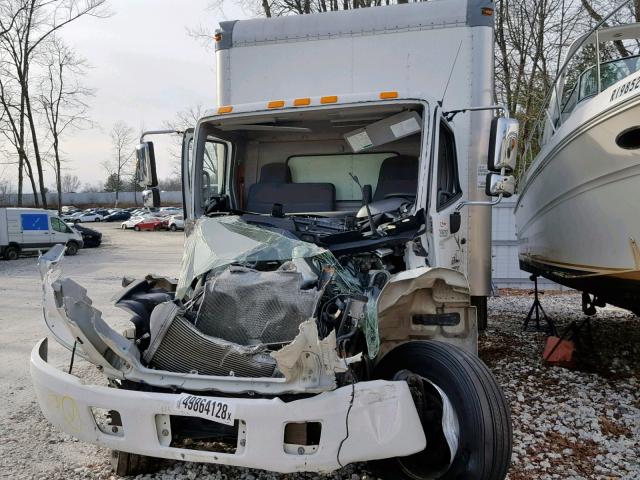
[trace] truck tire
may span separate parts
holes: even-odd
[[[19,257],[19,248],[13,245],[8,245],[10,246],[5,247],[4,251],[3,256],[5,260],[17,260]]]
[[[114,473],[120,476],[136,475],[140,474],[151,473],[157,469],[154,467],[156,462],[154,462],[155,458],[131,453],[114,450],[112,450],[111,457],[111,463]]]
[[[480,359],[454,346],[435,341],[418,341],[402,344],[385,356],[375,368],[374,374],[377,378],[403,380],[408,381],[427,437],[427,448],[421,452],[405,457],[375,461],[372,466],[382,478],[420,480],[433,479],[450,480],[455,479],[500,480],[505,478],[510,463],[512,446],[512,432],[510,411],[502,390],[489,370]],[[443,432],[442,425],[443,399],[433,385],[437,386],[446,397],[457,418],[457,447],[453,453],[448,441]]]
[[[485,331],[487,327],[488,321],[488,304],[486,296],[471,296],[471,304],[476,307],[477,319],[477,325],[479,331]]]
[[[65,255],[72,256],[76,255],[79,249],[79,244],[73,241],[69,241],[66,246]]]

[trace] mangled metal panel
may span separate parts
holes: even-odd
[[[411,339],[432,339],[456,345],[470,352],[477,353],[477,323],[475,307],[470,306],[470,293],[467,280],[462,273],[450,269],[421,267],[393,275],[378,297],[377,306],[380,339],[384,346],[384,352],[388,351],[398,344]]]
[[[303,289],[303,277],[292,262],[287,262],[275,271],[260,271],[238,266],[231,266],[220,274],[208,280],[204,288],[204,294],[194,323],[197,329],[205,334],[220,338],[242,345],[273,344],[290,342],[297,334],[299,324],[313,316],[322,292],[315,288]]]
[[[115,331],[102,319],[101,312],[93,307],[85,289],[70,279],[63,277],[60,264],[64,253],[64,246],[52,247],[46,256],[40,256],[39,266],[42,273],[45,321],[58,341],[70,350],[77,341],[76,353],[99,367],[108,378],[122,379],[165,388],[177,388],[193,391],[203,391],[214,390],[230,394],[252,392],[277,395],[284,393],[316,393],[336,389],[335,373],[344,362],[337,356],[334,339],[318,340],[315,322],[311,320],[301,323],[299,335],[306,345],[304,352],[298,350],[298,356],[287,353],[282,369],[288,372],[300,372],[286,378],[279,376],[259,377],[219,376],[194,373],[184,373],[146,367],[141,361],[139,351],[135,343]],[[315,337],[309,335],[308,330],[302,331],[304,325],[315,330]],[[279,360],[273,357],[277,369]]]

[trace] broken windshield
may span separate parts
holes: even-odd
[[[326,250],[314,244],[308,243],[267,228],[250,225],[236,216],[213,217],[202,217],[197,221],[191,234],[187,237],[176,295],[176,299],[183,299],[195,279],[212,270],[234,264],[250,265],[259,262],[282,261],[313,257],[326,254]]]

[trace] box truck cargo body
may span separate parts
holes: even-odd
[[[218,106],[183,133],[182,170],[186,242],[179,279],[148,277],[127,284],[115,304],[133,313],[133,328],[122,336],[104,322],[81,286],[60,275],[60,252],[53,251],[41,259],[46,300],[45,320],[58,342],[98,366],[114,388],[83,384],[71,375],[57,371],[46,362],[47,341],[41,341],[32,352],[32,375],[42,410],[51,422],[81,439],[114,449],[115,471],[133,475],[153,457],[243,466],[285,472],[335,470],[350,462],[375,460],[376,475],[391,479],[503,479],[512,453],[509,408],[497,382],[477,356],[478,314],[489,291],[491,199],[512,193],[517,124],[491,103],[493,56],[492,2],[474,0],[436,0],[430,2],[317,14],[222,23],[216,37]],[[153,144],[145,140],[146,132],[137,148],[138,172],[147,206],[159,205]],[[70,398],[80,421],[71,426],[49,398]],[[95,407],[111,412],[109,427],[96,427]]]

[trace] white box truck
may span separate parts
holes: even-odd
[[[0,208],[0,257],[9,260],[16,260],[21,253],[34,252],[41,250],[47,250],[58,243],[66,246],[66,253],[74,256],[83,245],[83,240],[80,233],[69,227],[58,217],[57,212],[42,209],[30,208]]]
[[[182,164],[186,244],[179,279],[148,277],[126,284],[114,302],[132,313],[133,327],[122,335],[108,326],[78,283],[60,274],[60,249],[41,257],[46,302],[44,319],[58,342],[98,366],[114,388],[85,384],[47,364],[47,339],[40,340],[32,352],[31,371],[40,406],[50,422],[82,440],[113,448],[116,472],[132,474],[150,466],[154,457],[252,467],[282,472],[331,471],[351,462],[370,461],[379,476],[396,479],[503,479],[511,457],[510,410],[498,384],[477,355],[477,300],[488,295],[490,268],[490,205],[512,192],[517,123],[491,104],[493,68],[493,3],[483,0],[437,0],[429,2],[310,15],[222,23],[217,35],[218,106],[184,134]],[[155,131],[144,134],[138,149],[138,172],[148,205],[159,204],[153,144],[143,139]]]

